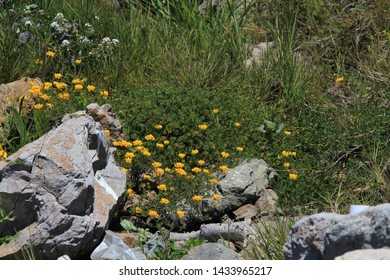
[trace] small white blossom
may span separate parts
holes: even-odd
[[[63,40],[61,44],[63,45],[61,46],[69,46],[69,44],[70,44],[68,40]]]
[[[114,45],[115,45],[119,44],[119,40],[117,39],[112,39],[113,46]]]
[[[111,43],[111,39],[108,37],[104,37],[102,40],[102,44],[107,44]]]
[[[93,26],[89,23],[85,23],[85,27],[91,27]]]
[[[54,19],[55,20],[63,21],[62,20],[64,19],[64,15],[61,13],[57,13],[57,14]]]
[[[58,22],[55,21],[51,23],[50,26],[55,29],[58,30],[60,27],[58,23]]]

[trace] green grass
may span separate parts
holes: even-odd
[[[232,168],[243,158],[263,158],[280,174],[270,183],[279,196],[279,205],[287,215],[307,214],[320,211],[346,212],[351,204],[377,204],[389,201],[390,193],[387,171],[389,164],[389,99],[390,5],[385,1],[342,2],[309,0],[299,1],[280,1],[258,0],[242,9],[244,1],[223,1],[224,9],[208,7],[204,17],[186,1],[173,2],[167,7],[154,0],[149,6],[143,1],[122,1],[123,7],[116,7],[99,0],[65,1],[36,1],[43,14],[25,7],[29,1],[2,1],[0,12],[0,83],[10,82],[24,76],[39,77],[46,82],[54,82],[54,73],[60,73],[70,95],[69,101],[58,96],[65,91],[54,87],[46,91],[52,99],[44,101],[39,95],[34,101],[41,104],[52,103],[52,108],[33,109],[30,114],[20,116],[11,110],[0,133],[1,148],[10,154],[27,142],[37,138],[59,120],[63,114],[82,109],[90,102],[110,103],[123,124],[129,141],[141,139],[152,154],[150,158],[138,155],[129,162],[125,162],[127,152],[133,152],[134,147],[119,150],[117,156],[118,164],[129,169],[128,184],[133,196],[153,200],[160,215],[159,219],[148,217],[149,226],[156,226],[166,217],[173,215],[180,209],[174,203],[181,199],[199,208],[192,198],[195,194],[209,199],[217,190],[209,179],[219,179],[221,164]],[[248,71],[244,63],[249,45],[267,41],[276,43],[258,66]],[[176,162],[185,163],[184,170],[195,178],[181,178],[167,172],[153,183],[143,179],[145,174],[154,175],[153,162],[161,162],[164,167],[172,168]],[[61,46],[61,40],[53,38],[51,25],[58,12],[68,21],[69,47]],[[206,162],[202,168],[218,171],[212,178],[192,171],[200,158]],[[15,26],[32,34],[35,40],[21,44]],[[73,79],[88,77],[81,92],[74,90]],[[284,125],[283,131],[268,127],[264,133],[260,126],[271,123]],[[28,17],[34,22],[42,22],[42,27],[27,26],[22,19]],[[186,219],[176,219],[170,226],[183,229]],[[104,37],[120,40],[118,44],[101,45]],[[174,190],[160,191],[155,186],[165,183]],[[155,146],[165,140],[171,141],[162,150]],[[150,209],[142,209],[137,215],[147,217]],[[147,142],[144,137],[152,133],[156,140]],[[54,59],[45,55],[48,50],[56,52]],[[93,92],[86,92],[87,85],[97,86]],[[105,89],[110,93],[107,98],[98,94]],[[135,215],[136,209],[133,205],[127,214]],[[159,203],[165,197],[170,203],[164,206]],[[199,129],[200,123],[209,126],[203,131]],[[221,152],[229,152],[229,158],[222,157]],[[296,156],[285,156],[287,152],[296,152]],[[178,157],[178,153],[186,153],[184,160]],[[179,186],[187,186],[187,191],[180,191]],[[72,29],[73,24],[78,24],[78,32]],[[290,179],[290,174],[298,175],[296,180]],[[88,44],[82,43],[82,38],[90,40]],[[158,124],[164,126],[161,130],[154,128]],[[74,59],[80,59],[82,64],[75,64]],[[199,154],[191,155],[195,148]],[[38,58],[43,64],[35,64]]]

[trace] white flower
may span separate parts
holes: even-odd
[[[68,40],[63,40],[61,44],[63,45],[61,46],[69,46],[69,44],[70,44]]]
[[[89,44],[90,42],[90,40],[85,36],[81,36],[80,35],[79,40],[82,44]]]
[[[51,23],[50,26],[55,29],[58,30],[60,28],[59,24],[55,21]]]
[[[113,46],[114,45],[115,45],[119,44],[119,40],[117,39],[112,39]]]
[[[57,13],[57,14],[54,19],[55,20],[63,21],[62,20],[64,19],[64,15],[61,13]]]
[[[85,27],[91,27],[93,26],[89,23],[85,23]]]
[[[104,37],[102,41],[102,44],[106,44],[104,43],[108,44],[111,43],[111,39],[108,37]]]
[[[25,23],[26,27],[28,25],[32,25],[32,22],[30,20],[26,20]]]

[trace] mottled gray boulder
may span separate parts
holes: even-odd
[[[320,213],[301,219],[294,225],[289,234],[287,242],[284,247],[285,259],[306,259],[313,260],[322,259],[322,255],[324,250],[324,243],[326,231],[328,229],[334,225],[344,217],[341,215],[330,213]]]
[[[111,138],[117,141],[123,140],[125,138],[125,134],[123,128],[123,127],[113,111],[111,105],[107,104],[100,106],[96,103],[92,103],[87,106],[85,110],[75,112],[67,114],[63,117],[61,121],[64,122],[69,120],[73,118],[76,118],[87,115],[92,117],[95,121],[100,123],[104,130],[109,130]]]
[[[223,178],[219,183],[219,188],[223,197],[224,204],[225,208],[224,211],[234,210],[241,206],[249,203],[254,204],[259,197],[261,192],[268,189],[269,179],[273,178],[276,174],[275,170],[268,165],[264,160],[258,159],[253,159],[228,170]]]
[[[96,123],[91,117],[85,116],[79,118],[71,119],[43,136],[37,140],[25,146],[9,157],[7,161],[0,162],[0,195],[1,207],[7,212],[13,211],[14,220],[0,225],[0,236],[12,235],[21,231],[10,244],[4,244],[0,246],[0,258],[20,258],[22,248],[32,246],[38,259],[56,259],[63,255],[67,255],[72,259],[82,258],[86,254],[90,253],[103,236],[104,232],[125,195],[126,184],[125,174],[114,164],[113,151],[109,146],[109,141],[100,124]]]
[[[221,244],[217,243],[206,243],[199,246],[193,247],[188,253],[188,254],[183,257],[182,260],[239,260],[243,258],[240,255],[231,249],[228,248]]]
[[[297,222],[292,229],[288,237],[288,242],[285,244],[284,251],[286,259],[326,259],[330,260],[347,252],[359,249],[369,249],[386,248],[390,247],[390,204],[383,204],[375,207],[371,207],[366,210],[356,214],[350,215],[340,215],[329,213],[316,214],[305,218]]]
[[[390,249],[388,248],[384,248],[380,249],[368,249],[356,250],[348,252],[342,255],[335,258],[335,260],[390,260]]]

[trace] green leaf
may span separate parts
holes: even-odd
[[[137,231],[138,229],[133,223],[127,220],[122,220],[120,223],[122,227],[126,230],[131,231]]]

